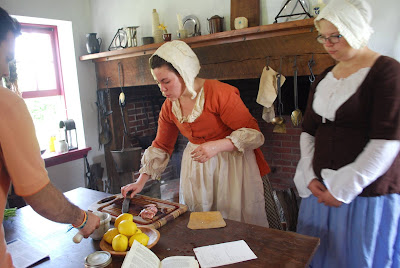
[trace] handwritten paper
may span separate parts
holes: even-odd
[[[199,263],[202,268],[216,267],[231,264],[245,261],[250,260],[258,258],[257,257],[244,240],[236,241],[218,244],[200,247],[193,249]]]

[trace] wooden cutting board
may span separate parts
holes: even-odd
[[[218,211],[211,211],[207,212],[192,212],[190,215],[189,223],[188,223],[187,227],[191,229],[205,229],[218,228],[225,227],[226,223],[223,218],[221,213]]]
[[[230,20],[231,30],[235,30],[234,23],[235,18],[238,17],[246,17],[248,20],[248,27],[260,26],[260,0],[231,0],[231,14],[230,12],[231,17]]]
[[[139,226],[144,226],[153,228],[157,229],[164,225],[168,222],[173,220],[179,216],[187,211],[188,207],[185,205],[177,203],[150,197],[142,195],[136,195],[131,199],[129,209],[129,213],[133,215],[133,221]],[[97,211],[106,212],[110,214],[113,222],[121,213],[123,198],[122,194],[119,194],[108,197],[96,202],[89,206],[89,210],[93,211]],[[154,218],[150,220],[143,219],[138,215],[145,205],[149,204],[155,204],[158,209],[158,211]]]

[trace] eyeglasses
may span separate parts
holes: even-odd
[[[327,37],[321,36],[323,35],[318,35],[317,38],[316,38],[319,43],[324,44],[329,40],[329,41],[331,44],[335,44],[339,42],[341,37],[343,37],[340,33],[339,35],[335,35]]]

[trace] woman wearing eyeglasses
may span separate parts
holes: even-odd
[[[298,233],[319,237],[322,241],[309,267],[400,267],[400,82],[400,65],[396,60],[379,54],[368,48],[367,43],[373,31],[369,24],[372,16],[370,7],[364,0],[331,0],[314,21],[319,34],[317,41],[321,43],[337,64],[329,68],[318,77],[310,91],[308,103],[302,127],[303,131],[300,138],[301,158],[298,164],[294,180],[299,193],[302,198],[298,222]]]

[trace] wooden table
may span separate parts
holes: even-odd
[[[201,230],[192,230],[186,227],[189,219],[190,212],[186,212],[173,221],[168,223],[159,229],[161,236],[158,244],[151,249],[161,260],[167,256],[188,255],[194,256],[193,248],[197,247],[244,239],[258,258],[257,259],[232,265],[228,267],[284,267],[288,268],[301,267],[306,267],[319,245],[319,239],[294,233],[275,230],[247,224],[230,220],[225,220],[227,224],[226,228]],[[4,222],[5,236],[7,242],[17,238],[49,253],[50,259],[39,263],[36,267],[84,267],[84,257],[100,249],[99,242],[91,239],[83,239],[80,244],[74,244],[72,238],[77,231],[73,230],[66,232],[69,226],[65,224],[54,223],[35,213],[29,205],[17,210],[17,216]],[[65,193],[68,199],[85,210],[93,203],[111,194],[105,193],[84,188],[78,188]],[[113,257],[112,267],[120,267],[124,258]]]

